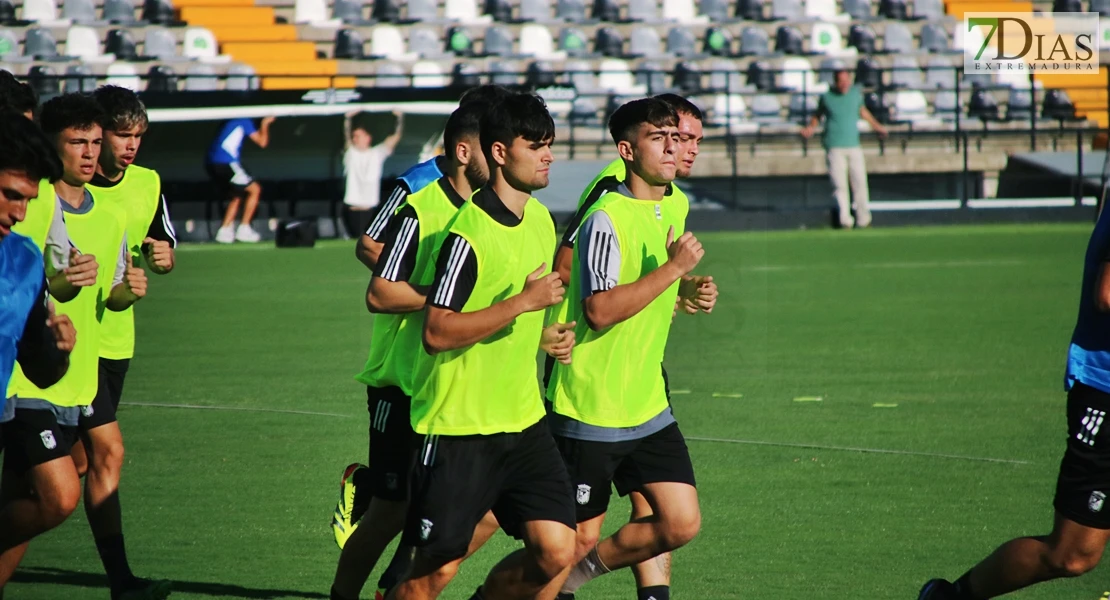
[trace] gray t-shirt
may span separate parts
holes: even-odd
[[[81,252],[69,236],[66,228],[64,214],[86,214],[91,211],[94,205],[94,200],[92,195],[86,188],[81,205],[75,208],[56,196],[55,214],[46,238],[44,255],[45,267],[48,278],[69,267],[70,250],[74,248]],[[122,282],[129,263],[128,245],[125,232],[116,261],[112,287]],[[97,257],[98,261],[102,262],[103,258]]]

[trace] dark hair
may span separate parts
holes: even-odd
[[[519,136],[530,142],[540,142],[554,139],[555,133],[554,123],[543,100],[538,96],[527,93],[511,95],[488,107],[487,113],[481,117],[480,140],[483,153],[490,156],[493,143],[498,142],[508,146]]]
[[[460,106],[475,102],[483,103],[488,107],[514,94],[515,93],[500,85],[487,84],[469,89],[462,96],[459,101]]]
[[[488,111],[489,105],[482,103],[473,102],[462,105],[453,112],[448,119],[443,136],[445,153],[452,156],[454,147],[464,138],[471,136],[480,136],[482,119]]]
[[[692,102],[684,97],[673,93],[664,93],[654,97],[668,103],[674,111],[680,115],[687,114],[700,121],[704,119],[702,110]]]
[[[100,86],[93,94],[93,97],[104,113],[101,124],[104,129],[113,131],[135,127],[145,128],[149,124],[145,106],[137,94],[132,90],[118,86],[110,85]]]
[[[100,124],[103,120],[104,113],[100,106],[91,95],[78,93],[71,93],[58,96],[43,104],[40,115],[40,122],[43,132],[50,136],[54,136],[69,128],[74,128],[84,131]]]
[[[665,101],[657,98],[643,98],[628,102],[619,107],[609,118],[609,130],[614,142],[627,141],[632,141],[637,131],[644,122],[658,127],[669,126],[678,127],[678,116],[674,108]]]
[[[33,112],[38,104],[37,95],[29,85],[18,81],[13,74],[7,71],[0,70],[0,108],[7,109],[19,113]]]
[[[5,140],[0,146],[0,172],[9,170],[25,172],[29,178],[36,180],[47,179],[53,182],[61,178],[63,173],[63,168],[55,147],[37,126],[22,114],[4,110],[0,115],[0,139]]]

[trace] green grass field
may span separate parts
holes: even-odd
[[[701,536],[674,556],[674,591],[676,599],[912,599],[925,578],[955,577],[1007,538],[1046,532],[1065,429],[1062,373],[1075,313],[1088,225],[929,228],[704,235],[707,258],[698,272],[714,274],[722,294],[715,314],[676,318],[667,358],[677,416],[690,441],[704,516]],[[154,279],[138,314],[139,342],[120,416],[127,446],[122,496],[130,558],[137,574],[176,581],[174,598],[326,598],[338,553],[328,527],[342,467],[366,454],[365,391],[351,378],[365,360],[370,324],[362,299],[368,275],[345,243],[326,243],[314,250],[190,247],[181,249],[175,274]],[[7,593],[10,599],[108,598],[107,587],[81,508],[65,525],[35,541]],[[1048,584],[1016,596],[1031,599],[1098,600],[1110,587],[1106,566],[1081,579]],[[501,534],[468,563],[443,598],[466,599],[493,563],[516,545]],[[631,575],[621,571],[581,589],[581,600],[635,598]],[[610,528],[628,517],[626,503],[618,501],[609,515]]]

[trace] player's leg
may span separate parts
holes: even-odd
[[[851,212],[849,193],[848,161],[843,149],[833,148],[827,151],[827,165],[835,199],[838,207],[838,216],[841,227],[850,229],[854,224]]]
[[[512,553],[503,559],[491,570],[481,588],[472,598],[482,600],[522,600],[527,598],[542,597],[544,593],[557,592],[573,562],[575,531],[564,522],[546,521],[528,521],[520,526],[525,548]]]
[[[638,600],[647,600],[651,598],[658,600],[669,600],[671,565],[671,555],[669,551],[654,558],[631,567],[636,582]],[[650,505],[641,493],[634,491],[629,494],[632,507],[630,520],[634,521],[648,517],[653,514]]]
[[[332,588],[333,598],[357,599],[369,576],[381,555],[392,540],[402,531],[408,503],[372,498],[368,509],[355,530],[348,539],[341,553]]]
[[[245,187],[246,199],[241,221],[241,225],[250,226],[257,209],[262,191],[260,184],[256,181],[253,181]]]
[[[871,215],[869,203],[869,191],[865,158],[861,147],[847,149],[848,160],[849,179],[853,204],[855,208],[855,218],[857,226],[867,228],[871,222]]]
[[[238,214],[241,203],[241,198],[245,195],[241,190],[229,189],[227,193],[228,202],[224,214],[221,226],[218,231],[215,240],[219,243],[233,243],[235,240],[235,229],[233,224]]]

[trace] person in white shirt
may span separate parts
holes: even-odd
[[[369,131],[363,126],[352,127],[352,119],[360,111],[353,111],[345,115],[344,127],[345,149],[343,160],[346,179],[344,221],[349,236],[356,237],[365,230],[369,222],[373,218],[380,203],[380,193],[383,165],[386,159],[392,154],[402,135],[403,115],[399,110],[392,112],[396,118],[396,127],[394,132],[379,144],[372,146],[373,139]]]

